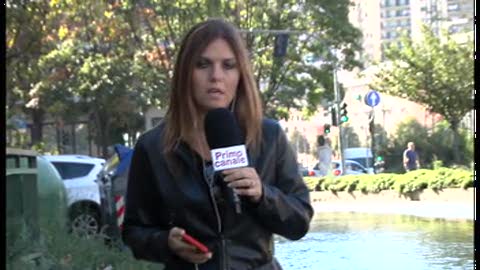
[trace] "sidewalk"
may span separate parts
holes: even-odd
[[[470,205],[462,203],[444,202],[425,202],[419,201],[383,202],[361,201],[357,202],[353,201],[346,202],[338,201],[333,202],[315,202],[312,204],[317,215],[323,212],[355,212],[364,213],[387,214],[395,214],[410,215],[422,217],[435,218],[455,219],[470,220],[474,220],[474,204]]]
[[[474,220],[474,189],[462,190],[464,189],[447,189],[440,191],[424,190],[410,195],[409,197],[400,195],[394,190],[388,190],[373,194],[364,194],[358,191],[350,193],[346,192],[339,192],[335,194],[329,191],[321,192],[311,192],[310,197],[316,213],[327,212],[357,212],[387,214],[396,214],[411,215],[423,217],[453,219]]]

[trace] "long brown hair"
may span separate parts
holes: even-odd
[[[169,107],[165,118],[166,122],[164,141],[165,153],[172,152],[180,141],[184,141],[191,145],[194,143],[194,138],[198,136],[194,130],[204,123],[200,123],[199,115],[193,97],[192,75],[196,60],[209,44],[216,39],[221,38],[227,42],[235,54],[240,74],[240,79],[233,103],[234,113],[245,136],[247,147],[254,152],[259,148],[261,139],[262,106],[259,94],[254,78],[246,46],[238,30],[231,24],[221,19],[210,19],[194,26],[183,39],[177,58],[174,70]]]

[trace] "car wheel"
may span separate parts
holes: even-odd
[[[76,234],[82,237],[90,237],[94,236],[99,232],[100,228],[100,219],[99,214],[95,211],[91,209],[83,209],[81,210],[77,209],[72,213],[71,218],[71,231]]]

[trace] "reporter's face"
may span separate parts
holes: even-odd
[[[218,108],[226,108],[231,102],[236,94],[240,76],[240,74],[234,52],[225,40],[218,38],[211,42],[201,54],[195,65],[193,72],[193,94],[194,100],[200,111],[205,112],[211,109]]]

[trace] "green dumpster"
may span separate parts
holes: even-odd
[[[6,196],[7,236],[7,246],[14,244],[17,239],[21,236],[29,237],[33,240],[37,240],[39,236],[38,211],[37,173],[37,166],[36,159],[37,153],[34,151],[7,148],[6,155]]]
[[[39,201],[38,206],[38,211],[39,223],[41,230],[47,233],[52,233],[59,232],[59,229],[66,233],[68,220],[67,207],[67,199],[66,190],[61,177],[58,172],[49,161],[39,155],[37,158],[37,170],[38,174],[37,178],[38,198]]]
[[[6,164],[7,210],[7,269],[24,269],[25,265],[36,266],[40,259],[48,257],[47,242],[54,237],[63,237],[67,232],[67,224],[68,220],[66,191],[62,179],[51,163],[33,151],[7,148]]]

